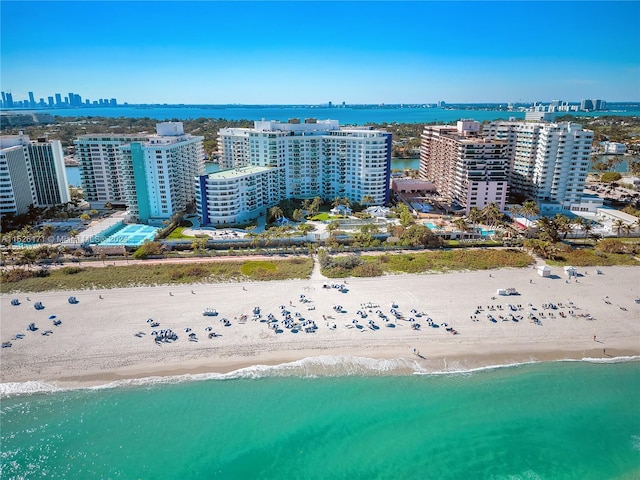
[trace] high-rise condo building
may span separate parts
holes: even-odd
[[[160,224],[177,212],[184,210],[195,197],[195,179],[204,173],[204,158],[203,137],[185,134],[182,122],[166,122],[157,124],[156,135],[84,135],[75,140],[81,175],[81,182],[87,200],[94,206],[103,206],[107,203],[127,205],[131,219],[145,223]]]
[[[62,204],[70,201],[69,191],[61,144],[58,140],[49,141],[42,137],[33,142],[25,135],[0,137],[0,214],[8,213],[21,214],[26,212],[31,204],[35,206],[44,207]]]
[[[421,139],[420,158],[420,177],[434,183],[440,196],[455,207],[463,207],[467,215],[473,207],[481,209],[493,202],[502,211],[504,210],[508,191],[507,174],[507,159],[506,142],[489,140],[480,136],[480,122],[465,120],[457,122],[457,126],[425,126]]]
[[[88,134],[79,136],[74,142],[78,161],[82,187],[85,199],[91,204],[92,208],[103,208],[106,203],[114,205],[126,205],[126,199],[124,190],[121,166],[120,146],[133,142],[144,142],[148,136],[143,134],[133,135]]]
[[[157,135],[149,136],[144,142],[133,142],[121,147],[121,165],[124,183],[124,190],[129,211],[131,217],[145,223],[159,223],[170,218],[172,214],[185,210],[195,197],[195,179],[204,173],[204,150],[203,143],[204,137],[184,134],[182,122],[167,122],[157,124]]]
[[[495,121],[485,126],[483,134],[490,140],[506,140],[509,159],[509,177],[511,192],[519,193],[535,200],[539,203],[556,203],[563,209],[570,209],[572,203],[578,203],[581,199],[588,170],[593,136],[592,131],[582,129],[580,125],[572,123],[556,123],[509,121]]]
[[[352,202],[364,202],[380,205],[389,201],[391,134],[366,128],[340,128],[338,121],[307,119],[303,124],[295,118],[286,123],[271,121],[256,121],[253,128],[237,128],[221,129],[219,133],[219,146],[223,171],[201,177],[197,183],[196,201],[198,212],[204,224],[225,224],[240,223],[257,218],[262,209],[289,198],[306,199],[318,196],[324,199],[346,197]]]

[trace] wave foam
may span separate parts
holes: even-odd
[[[172,376],[152,376],[140,378],[118,380],[98,386],[86,386],[62,387],[53,382],[35,381],[0,383],[0,398],[41,393],[50,393],[71,390],[97,390],[131,386],[149,386],[211,380],[256,379],[275,377],[295,377],[306,378],[329,377],[360,376],[453,375],[473,374],[480,371],[519,367],[543,362],[533,360],[517,363],[490,365],[470,368],[456,363],[446,365],[444,369],[429,368],[429,362],[420,362],[409,359],[378,359],[354,356],[316,356],[277,365],[256,365],[239,369],[228,373],[217,373],[187,374]],[[586,362],[598,364],[625,363],[640,360],[640,356],[624,356],[624,357],[568,359],[557,360],[559,362]]]
[[[40,393],[47,393],[59,391],[63,390],[59,388],[54,384],[42,381],[28,381],[26,382],[16,382],[0,383],[0,398],[19,395],[26,395]]]

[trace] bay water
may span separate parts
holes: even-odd
[[[133,105],[114,107],[94,107],[45,109],[41,112],[64,116],[92,116],[138,118],[150,118],[162,121],[167,120],[184,120],[202,118],[215,118],[231,120],[272,120],[287,121],[292,118],[304,119],[309,118],[338,120],[341,125],[357,125],[391,123],[446,123],[463,119],[471,119],[479,121],[515,118],[523,121],[526,112],[501,110],[469,104],[446,108],[440,108],[420,106],[348,106],[342,107],[312,106],[282,106],[268,105],[252,106],[240,105],[236,106],[210,105]],[[640,109],[637,103],[627,107],[604,112],[571,112],[571,114],[583,117],[597,117],[606,115],[629,116],[640,116]],[[561,116],[563,111],[556,115]]]
[[[312,479],[318,478],[373,479],[640,479],[640,363],[637,359],[623,362],[561,362],[530,364],[446,374],[391,374],[372,359],[371,369],[363,371],[361,362],[324,362],[324,368],[254,367],[230,374],[121,382],[110,388],[57,391],[17,395],[4,396],[1,405],[1,479],[51,478],[56,479],[206,479],[217,478]]]

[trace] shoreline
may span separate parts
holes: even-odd
[[[234,366],[228,365],[220,369],[212,369],[205,365],[188,368],[184,364],[174,369],[150,370],[143,373],[131,373],[126,374],[111,372],[83,375],[73,378],[62,378],[55,380],[31,380],[23,382],[14,382],[0,383],[0,400],[27,395],[68,391],[147,386],[211,380],[257,379],[279,377],[316,378],[349,377],[379,377],[425,375],[464,375],[486,370],[513,368],[536,364],[548,364],[570,362],[582,362],[598,364],[610,364],[632,362],[640,362],[638,352],[632,350],[624,351],[620,350],[604,357],[595,355],[582,357],[573,351],[564,356],[559,352],[550,352],[542,358],[530,358],[515,360],[505,355],[492,356],[493,360],[504,357],[505,363],[478,363],[465,369],[460,369],[425,371],[408,369],[410,365],[407,359],[386,359],[349,356],[334,357],[344,363],[351,361],[360,366],[364,363],[370,363],[372,368],[349,372],[307,371],[301,365],[307,362],[312,362],[316,368],[326,357],[307,357],[290,362],[280,363],[240,363]],[[395,371],[383,370],[375,367],[381,361],[401,363]],[[468,356],[460,358],[469,361]],[[286,369],[283,373],[280,369]]]
[[[561,268],[552,267],[553,278],[538,277],[533,269],[508,269],[474,272],[390,276],[374,278],[348,278],[347,293],[323,286],[327,280],[315,276],[305,280],[147,287],[69,292],[46,292],[26,295],[1,295],[3,343],[20,331],[26,336],[1,351],[0,393],[28,382],[49,383],[61,388],[86,388],[158,377],[165,379],[191,375],[231,377],[283,370],[298,376],[437,373],[463,371],[535,362],[594,359],[608,362],[640,356],[640,305],[633,302],[640,292],[640,269],[629,267],[605,267],[603,275],[588,274],[580,277],[580,283],[566,283]],[[282,306],[317,325],[315,333],[293,332],[284,328],[277,335],[265,323],[251,318],[252,307],[259,305],[264,318],[269,312],[279,319]],[[157,344],[152,341],[148,318],[179,334],[176,342]],[[396,303],[405,320],[393,320],[393,328],[387,327],[375,312],[389,313],[392,301]],[[496,288],[517,288],[519,296],[496,296]],[[205,307],[219,310],[219,317],[202,316]],[[33,321],[40,330],[28,333],[24,328]],[[207,339],[206,331],[210,327],[221,336]],[[62,321],[62,325],[51,327],[51,314]],[[558,303],[555,310],[541,308],[546,302]],[[486,318],[486,314],[505,317],[493,323]],[[197,341],[189,341],[186,329],[197,334]],[[38,312],[32,305],[39,300],[46,308]],[[228,317],[232,326],[224,327],[218,319]],[[79,304],[68,304],[68,296],[77,296]],[[336,313],[332,306],[340,304],[346,313]],[[11,306],[11,298],[19,298],[21,306]],[[378,329],[365,327],[372,318]],[[529,320],[529,314],[538,316],[539,324]],[[419,331],[411,328],[412,323],[422,323]],[[353,328],[355,319],[366,328]],[[493,304],[500,304],[501,309],[487,310]],[[514,312],[507,304],[522,305]],[[365,309],[366,319],[355,314]],[[410,310],[426,314],[417,318]],[[245,323],[239,323],[243,315],[249,316]],[[521,321],[507,319],[511,313]],[[427,324],[427,315],[437,327]],[[455,328],[457,336],[445,329]],[[362,307],[373,302],[374,308]]]

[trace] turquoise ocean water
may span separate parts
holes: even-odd
[[[288,367],[252,368],[240,373],[201,380],[139,381],[110,388],[64,391],[5,397],[1,405],[1,479],[95,479],[99,478],[148,479],[298,479],[595,479],[640,479],[640,361],[618,363],[564,362],[522,365],[452,374],[386,375],[381,368],[349,376],[349,362],[326,363],[322,376],[309,377],[301,373],[306,369]]]

